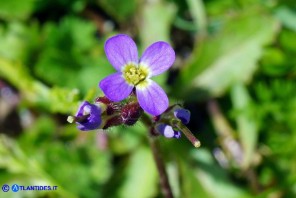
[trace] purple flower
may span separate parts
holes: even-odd
[[[80,106],[75,116],[78,129],[83,131],[92,130],[96,129],[100,127],[102,121],[101,118],[101,108],[98,106],[90,103],[86,101],[84,101]]]
[[[158,124],[156,127],[156,129],[159,133],[167,138],[180,138],[181,136],[181,132],[177,131],[176,131],[169,125],[168,125],[161,123],[162,124]]]
[[[174,116],[182,121],[183,124],[188,124],[190,120],[190,115],[191,115],[189,110],[181,108],[177,109],[175,109],[174,112]]]
[[[159,133],[167,138],[180,138],[181,136],[181,132],[179,131],[174,130],[172,126],[169,125],[171,124],[166,124],[161,122],[161,123],[156,125],[156,131],[160,132]],[[178,119],[184,124],[188,124],[190,120],[190,115],[191,115],[189,110],[181,108],[177,108],[173,110],[174,117]]]
[[[111,100],[117,102],[122,100],[129,96],[133,89],[136,88],[136,93],[140,106],[148,113],[156,116],[164,112],[168,106],[168,98],[165,92],[160,86],[150,79],[152,77],[160,74],[169,69],[172,65],[175,59],[175,53],[171,46],[168,43],[161,41],[154,43],[147,48],[140,59],[138,59],[138,54],[137,47],[134,41],[128,35],[119,34],[108,39],[105,44],[105,51],[107,58],[109,61],[117,71],[117,72],[103,79],[99,84],[99,86],[107,97]]]

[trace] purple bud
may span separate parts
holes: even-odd
[[[156,130],[161,134],[167,138],[179,138],[181,137],[181,133],[178,131],[172,130],[174,129],[170,126],[165,124],[159,124],[156,126]]]
[[[174,116],[182,121],[183,124],[188,124],[190,120],[190,115],[191,115],[189,110],[181,108],[179,109],[175,109],[174,112]]]
[[[90,102],[85,101],[83,102],[82,102],[75,116],[79,121],[76,121],[78,129],[84,131],[92,130],[96,129],[100,127],[102,121],[101,118],[101,108],[96,105],[88,103]],[[79,119],[79,118],[83,118],[84,119]]]

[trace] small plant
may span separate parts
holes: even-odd
[[[190,111],[183,108],[179,105],[175,105],[169,106],[169,101],[167,96],[163,89],[149,78],[160,74],[169,69],[172,65],[175,59],[175,53],[171,46],[167,43],[162,41],[155,42],[147,48],[140,59],[138,61],[138,54],[136,45],[132,39],[127,35],[119,34],[108,39],[105,44],[105,52],[109,61],[117,71],[117,72],[103,79],[99,84],[99,86],[105,94],[105,96],[97,98],[93,104],[86,101],[82,102],[75,116],[68,116],[68,122],[77,124],[78,129],[84,131],[99,129],[106,129],[113,126],[124,125],[134,125],[142,116],[142,120],[150,129],[150,135],[155,136],[161,135],[167,138],[180,138],[182,131],[195,147],[199,147],[200,143],[185,125],[189,123],[190,117]],[[152,118],[148,117],[145,112],[153,116]]]

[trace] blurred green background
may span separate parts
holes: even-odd
[[[266,197],[271,198],[296,197],[296,5],[294,0],[99,0],[0,0],[0,184],[39,185],[57,185],[58,191],[0,192],[0,197],[118,197],[129,198],[162,197],[159,185],[159,179],[147,139],[147,130],[140,122],[132,127],[115,127],[103,132],[81,132],[66,122],[67,115],[73,114],[83,99],[93,101],[95,97],[102,94],[97,86],[100,80],[114,71],[105,56],[103,46],[107,38],[118,33],[126,33],[134,38],[141,52],[150,44],[159,40],[170,42],[176,51],[176,62],[170,71],[156,78],[157,82],[166,89],[172,103],[182,103],[193,113],[189,127],[202,143],[202,147],[196,150],[184,136],[181,140],[159,138],[163,155],[174,195],[183,198],[219,198]]]

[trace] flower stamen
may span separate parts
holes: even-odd
[[[148,75],[148,70],[146,68],[142,67],[137,67],[136,65],[132,64],[127,64],[124,68],[122,72],[123,74],[123,76],[127,83],[131,84],[135,86],[137,85],[146,79]]]
[[[87,115],[77,116],[69,116],[67,117],[67,121],[70,123],[79,122],[83,122],[87,120],[87,119],[90,115],[88,113]]]

